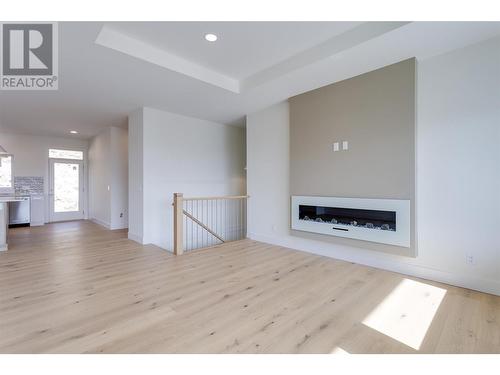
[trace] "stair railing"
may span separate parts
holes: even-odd
[[[174,193],[173,201],[174,213],[174,254],[179,255],[183,254],[183,252],[201,248],[214,246],[226,242],[240,240],[246,238],[246,231],[247,225],[246,221],[247,203],[249,196],[229,196],[199,197],[185,198],[182,193]]]

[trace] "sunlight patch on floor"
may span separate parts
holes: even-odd
[[[350,354],[350,353],[339,347],[336,347],[331,350],[330,354],[336,354],[345,355]]]
[[[445,289],[440,288],[420,282],[405,279],[363,320],[363,324],[407,345],[414,349],[418,350],[446,293]]]

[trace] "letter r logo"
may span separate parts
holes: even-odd
[[[52,75],[53,67],[53,33],[52,24],[3,24],[2,34],[3,56],[2,64],[3,68],[3,75],[34,75],[38,76],[47,75]]]

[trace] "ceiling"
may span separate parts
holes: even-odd
[[[500,35],[500,22],[141,22],[61,22],[59,26],[59,91],[0,91],[0,131],[61,136],[69,136],[69,130],[78,130],[80,138],[90,138],[109,126],[126,126],[128,113],[139,107],[146,106],[222,123],[239,125],[243,123],[244,116],[292,96],[414,56],[421,60],[486,39]],[[204,36],[208,32],[218,34],[219,40],[213,43],[205,41]]]
[[[124,23],[120,22],[108,26],[112,29],[194,62],[198,62],[210,69],[236,79],[243,79],[284,60],[298,53],[315,46],[362,23],[359,22],[262,22],[257,24],[253,22],[130,22]],[[217,43],[208,43],[203,36],[208,33],[212,33],[218,36]]]

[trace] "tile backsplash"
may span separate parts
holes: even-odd
[[[16,194],[44,194],[44,178],[35,176],[15,176],[14,179],[14,186]]]

